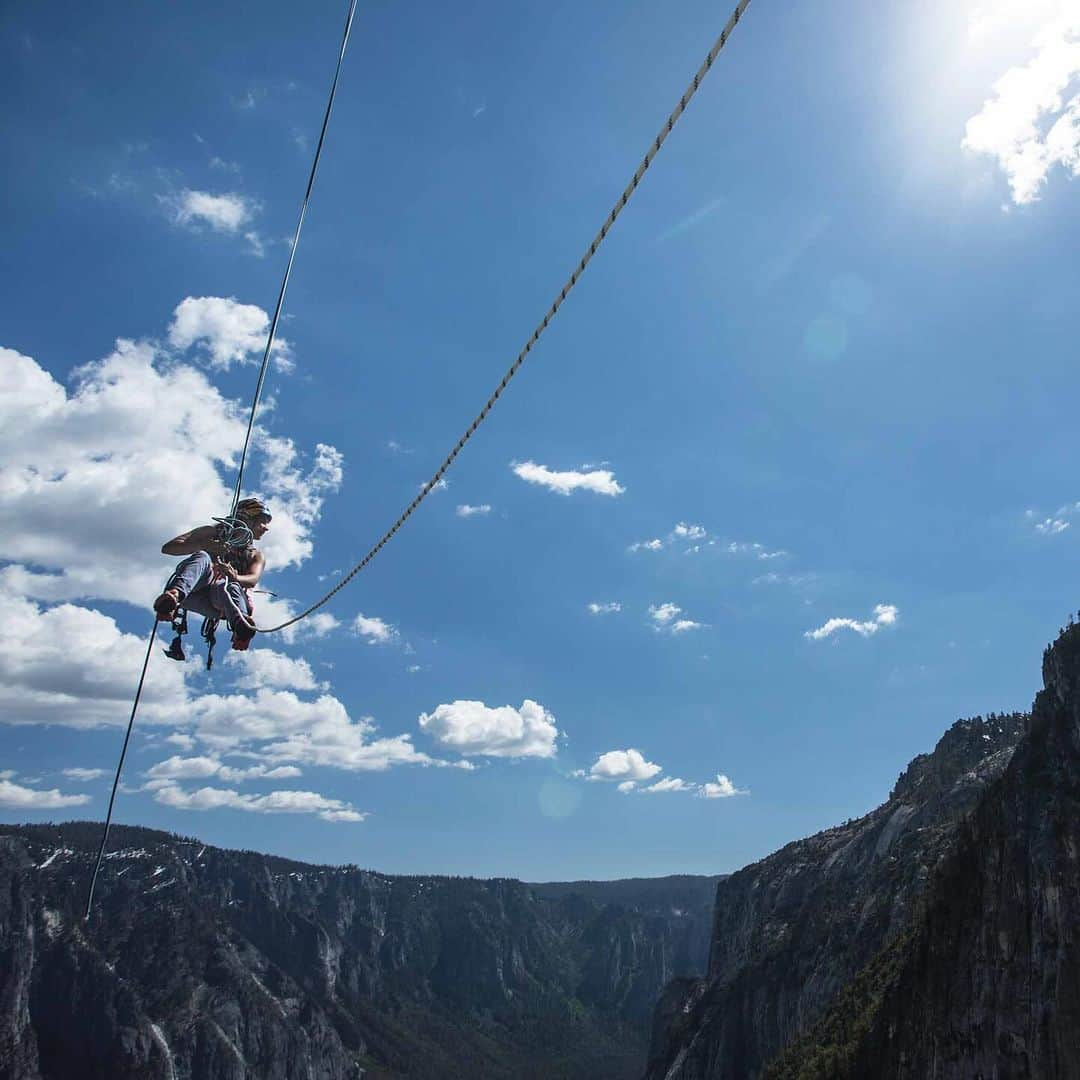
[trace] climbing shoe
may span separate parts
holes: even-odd
[[[180,593],[174,588],[168,588],[154,602],[153,607],[157,616],[158,621],[171,622],[174,618],[181,601]]]
[[[257,632],[254,622],[247,618],[234,618],[232,625],[232,636],[231,645],[234,650],[243,651],[248,649],[251,641]]]

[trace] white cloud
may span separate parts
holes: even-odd
[[[621,603],[616,601],[610,602],[591,602],[587,605],[587,609],[591,614],[597,615],[617,613],[621,611],[622,607]]]
[[[1069,523],[1063,520],[1051,517],[1038,522],[1034,523],[1035,530],[1041,534],[1046,535],[1055,535],[1064,531],[1069,528]]]
[[[666,602],[659,605],[652,605],[649,609],[649,614],[656,624],[663,626],[669,625],[682,610],[682,609],[673,603]]]
[[[678,522],[672,532],[672,536],[677,539],[695,541],[707,538],[707,532],[702,526],[683,522]]]
[[[57,809],[72,806],[83,805],[91,801],[91,796],[83,794],[64,795],[57,789],[39,790],[22,786],[7,779],[0,778],[0,807],[7,809],[23,809],[36,810]]]
[[[80,728],[125,724],[145,651],[144,638],[121,632],[114,620],[103,613],[66,603],[45,610],[33,602],[0,590],[3,617],[0,621],[0,716],[10,724],[56,724]],[[170,723],[186,707],[187,695],[184,684],[185,665],[160,663],[149,666],[140,713],[143,723]]]
[[[698,792],[699,797],[710,799],[726,798],[750,793],[747,789],[738,789],[725,774],[717,774],[716,783],[708,782],[702,785]]]
[[[730,554],[737,555],[749,555],[763,561],[785,557],[789,554],[784,550],[769,550],[759,542],[746,542],[732,541],[727,543],[724,549]]]
[[[98,599],[146,604],[173,566],[158,554],[162,541],[223,511],[231,497],[220,470],[232,469],[245,432],[241,406],[223,398],[198,369],[172,361],[149,344],[121,341],[107,358],[76,369],[70,393],[31,358],[0,348],[0,516],[8,525],[0,533],[0,560],[13,563],[0,570],[0,583],[5,591],[47,601]],[[276,517],[263,546],[270,570],[300,563],[312,553],[310,533],[321,511],[323,498],[341,483],[341,456],[331,447],[318,446],[312,468],[301,469],[293,442],[270,436],[258,427],[253,454],[262,468],[263,492]],[[259,598],[260,606],[279,614],[290,605]]]
[[[242,794],[232,789],[205,787],[192,791],[184,790],[174,783],[166,782],[154,788],[154,800],[164,805],[183,810],[208,810],[226,808],[266,814],[291,813],[317,814],[321,819],[333,822],[361,822],[369,815],[355,810],[350,803],[326,797],[314,792],[279,790],[260,795]]]
[[[457,516],[465,518],[480,515],[486,515],[490,513],[493,508],[488,504],[473,505],[467,504],[459,504],[456,509]]]
[[[301,658],[294,658],[269,648],[258,648],[243,652],[231,652],[226,655],[225,663],[240,670],[235,683],[241,689],[255,689],[264,688],[309,691],[324,689],[325,685],[318,682],[308,661]]]
[[[233,363],[252,364],[261,362],[269,332],[269,316],[260,306],[241,303],[230,297],[186,297],[176,308],[168,330],[168,341],[176,349],[184,350],[197,346],[206,351],[211,367],[221,370],[229,368]],[[290,343],[278,336],[275,340],[273,356],[278,367],[291,368],[293,363]]]
[[[662,779],[647,787],[640,789],[643,793],[689,792],[697,790],[697,785],[686,781],[682,779],[673,777]]]
[[[312,701],[304,701],[291,691],[261,689],[253,695],[202,695],[189,709],[198,739],[216,752],[242,750],[268,766],[293,765],[327,766],[352,771],[382,771],[398,765],[438,765],[445,764],[415,749],[408,734],[376,739],[376,727],[369,717],[353,720],[340,700],[327,693]]]
[[[450,485],[448,480],[444,476],[433,483],[430,481],[425,481],[419,485],[419,490],[423,492],[429,491],[436,492],[448,490]]]
[[[1050,171],[1058,164],[1075,175],[1080,175],[1080,92],[1076,92],[1075,81],[1080,74],[1080,5],[1074,0],[1061,4],[1057,16],[1044,25],[1031,42],[1037,53],[1027,64],[1010,67],[994,85],[994,96],[985,101],[980,112],[968,121],[962,145],[967,150],[994,158],[1006,176],[1014,204],[1023,205],[1036,201]]]
[[[372,645],[385,644],[399,636],[398,630],[391,624],[378,617],[358,614],[353,623],[353,629],[356,634],[364,638],[367,643]]]
[[[424,713],[419,718],[419,727],[441,746],[466,756],[521,757],[553,758],[557,753],[556,742],[559,734],[554,716],[536,702],[526,699],[518,710],[510,706],[490,707],[479,701],[460,700],[440,705],[430,714]]]
[[[253,779],[281,779],[292,778],[302,775],[302,771],[294,766],[280,766],[271,768],[265,765],[256,765],[245,768],[228,766],[215,758],[205,756],[187,757],[173,756],[152,766],[146,773],[148,780],[146,787],[153,790],[162,784],[185,779],[206,779],[213,777],[228,782],[240,782]]]
[[[898,610],[894,605],[878,604],[873,611],[873,616],[870,620],[860,621],[849,618],[831,618],[824,624],[816,629],[804,632],[805,637],[812,640],[821,640],[842,629],[848,629],[863,637],[873,636],[881,627],[894,625],[898,617]]]
[[[599,756],[589,771],[588,778],[592,780],[615,781],[641,781],[650,779],[662,771],[661,765],[647,761],[639,751],[633,748],[623,750],[611,750]]]
[[[771,571],[752,579],[751,585],[789,585],[796,588],[814,583],[817,579],[816,574],[810,572],[798,574],[787,574]]]
[[[175,732],[165,737],[164,741],[185,750],[190,750],[194,748],[196,744],[196,740],[191,736],[185,733],[179,732]]]
[[[683,550],[688,554],[695,554],[707,548],[715,548],[733,555],[746,555],[762,560],[770,560],[787,556],[788,552],[781,550],[770,550],[759,542],[728,541],[723,543],[718,537],[710,534],[703,525],[679,521],[664,538],[656,537],[648,540],[635,542],[628,547],[629,552],[646,551],[659,551],[678,544],[690,545]]]
[[[202,756],[187,758],[174,756],[156,764],[146,772],[150,780],[161,779],[204,779],[215,775],[221,770],[221,762],[213,758]]]
[[[1029,509],[1025,511],[1025,517],[1039,534],[1048,536],[1059,535],[1070,527],[1070,519],[1080,513],[1080,502],[1074,502],[1060,506],[1052,515],[1040,519],[1036,511]]]
[[[627,780],[619,783],[617,786],[618,791],[625,794],[630,792],[636,789],[637,783],[635,780]]]
[[[107,774],[107,770],[100,768],[71,767],[62,769],[62,774],[67,778],[83,781],[89,781],[97,779]]]
[[[251,221],[260,208],[258,203],[244,195],[233,192],[215,195],[208,192],[185,189],[176,194],[158,197],[170,212],[175,224],[183,226],[207,226],[216,231],[235,234]]]
[[[596,469],[587,472],[581,471],[554,471],[530,461],[520,463],[511,463],[512,471],[520,478],[529,483],[542,486],[561,495],[569,495],[576,490],[584,490],[610,496],[616,496],[624,493],[625,488],[618,484],[610,470]]]
[[[670,602],[666,602],[659,605],[653,605],[648,608],[654,630],[661,632],[667,632],[676,635],[704,628],[704,624],[685,618],[677,618],[683,612],[680,607]]]

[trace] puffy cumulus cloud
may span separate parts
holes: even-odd
[[[676,635],[703,628],[706,625],[687,618],[679,618],[683,610],[672,602],[666,602],[659,605],[651,605],[648,610],[653,629],[659,632],[665,632]]]
[[[62,773],[65,777],[81,781],[91,781],[107,775],[107,770],[100,768],[71,767],[62,769]]]
[[[361,613],[355,617],[353,624],[353,631],[371,645],[387,644],[399,636],[399,632],[393,625],[378,617],[372,616],[366,616]]]
[[[698,789],[698,785],[691,783],[679,778],[672,777],[663,779],[645,787],[638,789],[643,793],[693,792]]]
[[[269,648],[257,648],[242,652],[229,652],[224,663],[237,671],[235,682],[239,688],[252,690],[263,688],[305,691],[313,691],[324,689],[326,685],[316,680],[314,673],[308,661],[301,658],[295,658]]]
[[[261,361],[269,331],[269,316],[260,306],[239,303],[235,298],[207,297],[186,297],[175,309],[168,331],[168,342],[175,348],[183,351],[197,346],[205,352],[212,367],[223,371],[235,363],[257,363]],[[279,367],[292,367],[291,345],[283,339],[277,336],[272,356]]]
[[[966,124],[963,148],[995,159],[1007,178],[1014,204],[1025,205],[1037,200],[1051,170],[1059,165],[1075,176],[1080,175],[1080,92],[1075,85],[1080,72],[1080,4],[1070,0],[1060,5],[1056,16],[1047,21],[1031,41],[1036,53],[1026,64],[1010,67],[993,86],[994,94]]]
[[[628,546],[629,552],[635,552],[643,550],[652,551],[658,551],[663,549],[664,545],[664,541],[659,538],[654,538],[649,540],[636,542]]]
[[[233,789],[206,787],[188,791],[173,782],[164,782],[154,788],[154,797],[157,802],[176,809],[189,810],[209,810],[225,808],[265,814],[316,814],[324,820],[335,822],[363,822],[368,815],[355,809],[350,803],[326,797],[314,792],[281,790],[258,795],[240,793]]]
[[[84,805],[92,800],[87,794],[64,795],[57,789],[41,790],[14,783],[10,778],[12,773],[0,774],[0,807],[7,809],[34,810],[58,809],[73,806]]]
[[[637,785],[637,782],[633,780],[629,780],[618,783],[617,787],[618,792],[625,794],[635,790]]]
[[[511,463],[511,468],[515,475],[529,483],[541,486],[559,494],[567,496],[577,490],[590,491],[601,495],[615,496],[623,494],[626,490],[615,479],[614,474],[608,469],[593,469],[589,471],[555,471],[531,461],[520,463]]]
[[[703,784],[698,791],[699,797],[709,799],[725,798],[749,794],[748,789],[738,789],[726,775],[721,773],[716,775],[716,781]]]
[[[354,771],[382,771],[398,765],[436,765],[444,764],[415,749],[408,734],[385,738],[375,737],[376,727],[369,717],[353,721],[342,702],[328,693],[306,702],[290,691],[275,691],[263,688],[253,695],[205,695],[196,700],[190,710],[197,739],[216,751],[242,750],[268,765],[302,765],[327,766]]]
[[[175,224],[182,226],[205,226],[217,231],[227,233],[237,233],[251,222],[260,209],[259,203],[236,192],[217,194],[189,189],[184,189],[177,193],[158,197],[160,202],[168,209]]]
[[[419,718],[419,727],[441,746],[467,756],[483,756],[517,758],[526,757],[550,758],[556,756],[558,732],[555,717],[537,702],[526,699],[518,710],[511,706],[490,707],[479,701],[460,700],[440,705],[430,714],[424,713]]]
[[[616,601],[609,602],[591,602],[586,606],[589,613],[593,615],[598,615],[618,613],[621,611],[621,603]]]
[[[612,750],[600,755],[589,770],[588,779],[596,781],[606,781],[633,782],[649,780],[663,770],[660,765],[647,761],[639,751],[633,748],[623,750]]]
[[[260,544],[271,567],[300,566],[313,552],[312,530],[319,520],[325,499],[339,490],[343,477],[343,456],[334,446],[317,443],[309,468],[303,468],[301,456],[291,439],[264,435],[258,444],[263,457],[262,474],[263,496],[274,517],[271,528]]]
[[[239,406],[223,398],[198,369],[163,358],[151,344],[120,341],[110,356],[76,370],[69,392],[31,358],[0,348],[0,516],[9,524],[0,534],[0,561],[11,563],[0,571],[0,586],[6,592],[46,601],[101,599],[147,603],[171,568],[158,554],[162,541],[220,512],[232,499],[219,471],[233,466],[246,429]],[[255,457],[264,456],[263,492],[276,517],[264,544],[270,569],[301,563],[312,551],[311,533],[325,497],[341,483],[341,458],[335,449],[319,446],[311,469],[302,469],[293,443],[257,432]],[[287,602],[260,601],[280,613],[292,610]]]
[[[456,507],[456,511],[457,516],[465,518],[476,516],[485,516],[491,513],[492,508],[490,504],[471,505],[469,504],[460,504]]]
[[[10,524],[0,534],[0,558],[20,565],[4,568],[5,580],[23,594],[46,600],[94,598],[124,600],[134,593],[152,596],[164,569],[156,554],[163,541],[191,524],[177,516],[206,520],[230,501],[217,469],[234,463],[231,448],[240,446],[245,431],[237,408],[220,395],[195,368],[159,363],[154,347],[120,340],[110,356],[76,370],[70,394],[32,359],[9,350],[0,350],[0,513]]]
[[[672,538],[676,539],[693,541],[702,540],[707,538],[707,532],[702,526],[683,522],[678,522],[672,532]]]
[[[227,765],[213,757],[197,756],[188,758],[173,756],[152,766],[146,773],[148,788],[154,789],[161,784],[179,780],[206,779],[213,777],[229,782],[237,782],[254,779],[286,779],[301,776],[303,771],[294,766],[269,767],[265,765],[256,765],[241,769]]]
[[[821,640],[843,629],[851,630],[860,636],[867,637],[874,635],[883,627],[894,625],[898,618],[898,607],[887,604],[879,604],[874,607],[872,619],[861,621],[845,617],[833,617],[816,629],[804,632],[804,637],[811,640]]]
[[[180,779],[204,779],[215,775],[221,769],[221,763],[215,759],[208,757],[197,757],[185,758],[178,756],[173,756],[155,765],[147,772],[147,776],[152,780],[163,778]]]
[[[126,723],[145,650],[143,638],[122,632],[112,618],[93,610],[66,603],[45,610],[33,602],[0,590],[3,617],[0,621],[0,714],[5,722],[15,724],[56,724],[85,729]],[[139,716],[143,723],[170,723],[187,706],[188,696],[184,681],[187,665],[162,663],[149,666]]]

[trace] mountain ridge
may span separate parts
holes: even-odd
[[[1028,714],[1015,713],[958,720],[947,730],[930,753],[919,755],[902,771],[887,800],[868,814],[791,843],[718,883],[708,970],[704,977],[677,980],[664,989],[655,1014],[646,1080],[745,1080],[758,1076],[763,1066],[821,1014],[836,995],[905,926],[934,869],[955,840],[957,829],[987,786],[1004,771],[1025,728]]]
[[[638,1076],[643,1062],[652,1005],[660,988],[674,973],[704,968],[715,877],[534,884],[432,875],[387,875],[353,866],[317,866],[278,856],[216,848],[189,837],[136,827],[116,826],[89,925],[81,921],[81,903],[101,832],[95,823],[0,827],[0,960],[0,1075],[3,1080],[58,1080],[69,1076],[226,1078],[436,1076]]]

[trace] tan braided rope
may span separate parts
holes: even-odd
[[[367,566],[400,529],[444,476],[464,447],[490,412],[576,284],[639,184],[662,146],[694,96],[749,4],[750,0],[739,0],[729,19],[684,93],[655,138],[635,172],[598,232],[539,324],[482,408],[434,474],[367,554],[327,593],[299,614],[276,626],[260,630],[261,633],[273,633],[284,629],[302,620],[323,606]]]

